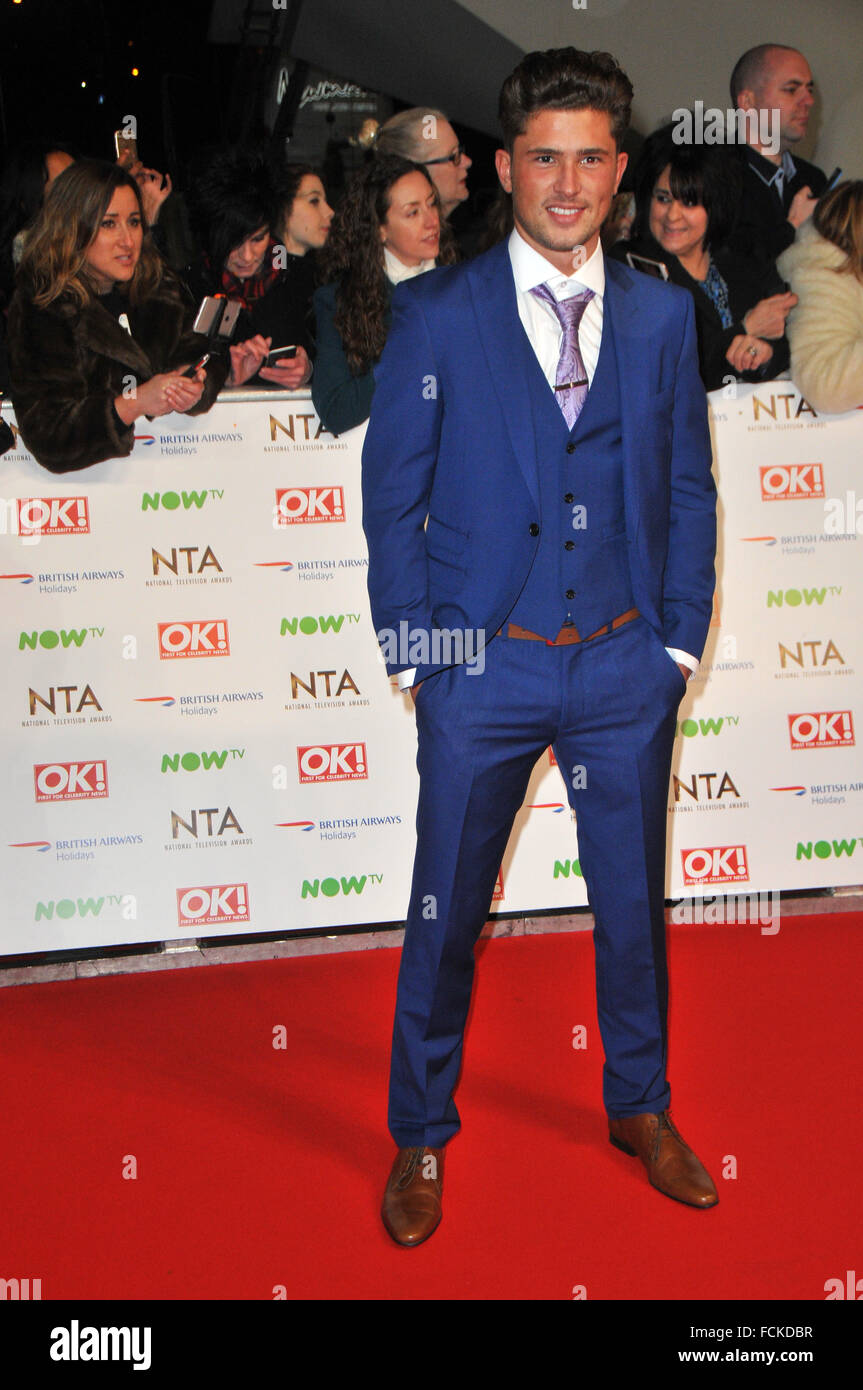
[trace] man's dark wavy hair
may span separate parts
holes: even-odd
[[[601,51],[588,52],[569,47],[528,53],[504,83],[499,99],[499,117],[506,149],[512,153],[515,138],[524,133],[529,116],[546,109],[572,110],[591,109],[608,114],[618,151],[630,120],[633,87],[628,78],[611,54]]]

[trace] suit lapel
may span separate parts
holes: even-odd
[[[530,390],[532,349],[518,314],[515,286],[506,241],[469,265],[468,280],[481,341],[486,356],[494,392],[491,408],[497,409],[507,429],[515,456],[534,501],[539,505],[536,449]]]
[[[628,277],[622,274],[616,262],[605,258],[606,288],[603,310],[614,336],[621,408],[621,434],[624,465],[624,483],[627,524],[630,536],[636,536],[641,522],[641,510],[638,504],[639,486],[644,459],[641,451],[642,431],[640,424],[649,414],[653,374],[650,370],[646,350],[648,339],[642,319],[642,312]]]

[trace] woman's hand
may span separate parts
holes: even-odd
[[[773,350],[769,343],[757,337],[747,334],[735,336],[726,352],[726,359],[738,374],[753,371],[771,359],[773,354]]]
[[[230,347],[231,370],[227,385],[237,387],[242,385],[257,373],[269,350],[271,339],[256,334],[256,336]]]
[[[157,171],[140,166],[133,175],[139,186],[145,217],[148,227],[154,226],[158,220],[161,207],[172,191],[172,182],[169,174],[163,175]]]
[[[172,182],[169,175],[162,175],[158,170],[146,168],[139,160],[133,159],[129,151],[125,149],[116,162],[127,171],[138,183],[146,222],[148,227],[155,225],[162,205],[172,191]]]
[[[747,334],[756,337],[772,339],[781,338],[785,331],[785,324],[788,313],[798,302],[797,296],[790,291],[765,298],[757,303],[744,317],[742,321]]]
[[[296,390],[308,383],[312,373],[312,364],[304,348],[299,346],[295,358],[281,359],[277,366],[260,369],[260,375],[262,379],[273,382],[285,389]]]
[[[137,387],[134,397],[119,396],[115,398],[114,404],[118,415],[127,425],[143,415],[153,418],[175,412],[182,413],[187,411],[200,400],[206,378],[205,371],[201,366],[192,377],[184,377],[180,371],[158,374]]]

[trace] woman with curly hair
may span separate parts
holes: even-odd
[[[322,275],[332,281],[316,292],[313,301],[317,325],[317,357],[312,389],[313,403],[325,427],[337,435],[363,422],[369,416],[374,388],[373,369],[383,350],[390,322],[390,299],[396,283],[456,259],[449,233],[441,219],[439,196],[425,168],[395,155],[375,158],[360,172],[338,208],[323,255]]]
[[[779,272],[787,277],[799,301],[789,317],[788,330],[791,349],[791,378],[804,397],[819,413],[841,413],[863,406],[863,181],[846,181],[822,196],[811,219],[798,228],[796,240],[778,259]]]
[[[292,390],[307,384],[312,371],[313,342],[308,320],[308,292],[295,272],[294,260],[279,239],[285,204],[290,199],[292,180],[283,167],[260,151],[238,148],[217,151],[189,190],[190,213],[204,254],[182,274],[193,298],[221,293],[243,305],[235,336],[269,348],[293,347],[297,353],[257,372],[260,382]]]
[[[8,348],[12,398],[23,441],[41,464],[53,472],[65,472],[129,454],[134,446],[134,420],[176,412],[199,414],[208,411],[224,381],[226,365],[214,361],[195,367],[206,348],[206,340],[191,332],[194,311],[147,235],[138,183],[120,165],[82,159],[71,165],[52,183],[25,245],[8,319]]]

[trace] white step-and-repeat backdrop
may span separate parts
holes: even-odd
[[[363,427],[337,439],[323,431],[306,394],[252,400],[224,396],[204,418],[170,417],[143,424],[132,456],[69,475],[52,475],[36,464],[20,442],[2,460],[0,740],[6,772],[1,849],[5,886],[0,955],[165,940],[400,921],[407,903],[413,850],[416,783],[413,707],[387,678],[368,613],[360,486]],[[863,881],[863,767],[857,742],[863,713],[863,555],[862,412],[820,418],[787,381],[711,397],[720,506],[719,588],[707,652],[681,708],[669,800],[668,895],[700,898]],[[517,913],[584,905],[576,832],[558,772],[547,753],[538,763],[500,873],[494,911]]]

